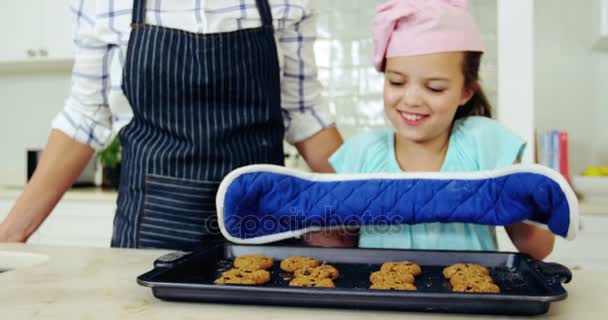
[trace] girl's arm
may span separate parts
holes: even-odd
[[[553,251],[555,240],[555,236],[549,231],[536,226],[524,223],[518,223],[504,227],[506,230],[512,242],[519,251],[527,254],[536,259],[541,260],[547,257]],[[516,160],[513,164],[517,164],[520,162]]]
[[[519,223],[507,226],[505,228],[511,240],[519,251],[527,254],[536,259],[541,260],[547,257],[552,252],[555,241],[555,236],[549,231],[536,226],[524,223]]]

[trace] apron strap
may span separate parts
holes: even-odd
[[[141,25],[145,24],[146,4],[146,0],[134,0],[133,6],[132,21],[132,26]]]
[[[255,0],[259,11],[263,26],[272,28],[273,24],[273,19],[271,9],[269,4],[267,0]],[[133,8],[132,21],[132,25],[141,25],[145,23],[146,5],[146,0],[134,0]]]
[[[257,6],[259,11],[263,26],[266,27],[272,28],[273,26],[273,19],[271,9],[268,0],[256,0]]]

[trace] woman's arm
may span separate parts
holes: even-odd
[[[327,159],[342,145],[343,140],[335,125],[327,107],[321,100],[321,93],[323,88],[318,78],[318,69],[315,59],[314,48],[317,26],[316,21],[317,15],[314,9],[311,5],[300,21],[278,32],[280,50],[284,56],[285,60],[283,72],[282,93],[282,105],[287,125],[286,132],[286,140],[294,144],[312,171],[327,173],[335,172]],[[308,233],[304,237],[304,241],[307,245],[330,247],[353,247],[356,241],[354,236],[345,232],[334,230]]]
[[[299,152],[303,157],[312,171],[326,173],[331,173],[335,172],[329,162],[329,158],[343,143],[342,137],[336,128],[328,128],[320,130],[320,132],[301,142],[296,143],[295,145]]]
[[[318,172],[333,173],[334,171],[328,160],[331,155],[342,145],[343,141],[341,136],[335,128],[322,129],[324,130],[304,141],[296,144],[298,150],[313,171]],[[311,232],[304,235],[304,243],[310,246],[329,247],[354,247],[357,242],[358,231],[351,229],[338,229],[334,230],[324,230],[316,232]]]
[[[90,160],[94,151],[91,147],[79,143],[57,130],[53,130],[50,135],[49,141],[42,154],[39,164],[30,181],[5,220],[0,225],[0,242],[25,242],[40,226],[50,213],[66,191],[80,175]]]
[[[63,110],[55,117],[47,145],[44,150],[36,171],[4,221],[0,225],[0,242],[9,241],[25,242],[38,228],[50,213],[66,191],[80,175],[93,155],[94,148],[101,149],[109,142],[112,134],[111,115],[107,99],[109,88],[107,79],[110,68],[109,58],[120,36],[117,32],[109,32],[108,25],[97,22],[98,1],[85,1],[77,3],[79,10],[74,12],[75,25],[74,40],[77,49],[75,56],[70,92]]]
[[[328,164],[328,159],[342,143],[342,138],[335,126],[334,118],[329,111],[327,104],[323,102],[321,95],[323,87],[318,77],[318,67],[316,63],[314,46],[317,35],[317,14],[312,3],[304,6],[302,15],[299,20],[277,29],[279,51],[284,60],[281,88],[281,99],[284,121],[286,125],[285,138],[289,143],[294,144],[311,169],[316,172],[334,172],[332,167]],[[294,18],[300,11],[293,11]]]

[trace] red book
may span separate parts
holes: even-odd
[[[565,131],[559,131],[559,163],[560,173],[565,177],[568,182],[570,182],[569,170],[568,151],[568,133]]]

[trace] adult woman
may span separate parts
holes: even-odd
[[[342,142],[328,115],[319,106],[319,88],[312,49],[314,38],[314,13],[308,1],[237,0],[229,1],[155,1],[135,0],[132,5],[113,1],[79,1],[73,3],[78,20],[75,43],[79,46],[74,68],[72,89],[65,108],[54,121],[53,130],[37,171],[6,220],[0,226],[0,241],[24,241],[38,228],[93,154],[94,150],[103,147],[111,135],[111,115],[108,105],[108,58],[113,50],[119,50],[125,56],[122,89],[133,110],[133,119],[119,132],[123,147],[122,174],[111,246],[121,247],[189,249],[206,240],[221,237],[214,227],[214,194],[223,176],[236,167],[254,163],[283,164],[283,136],[296,145],[314,171],[331,171],[327,158]]]

